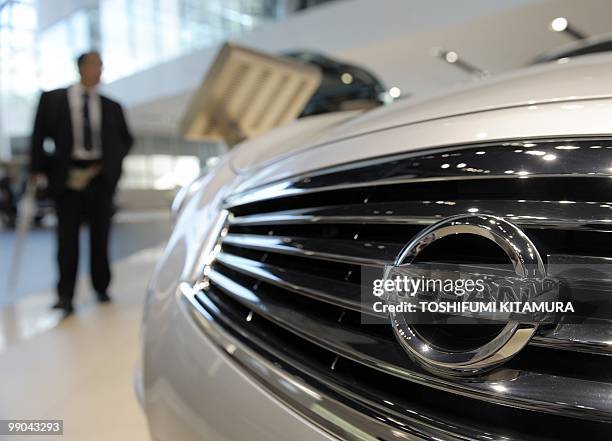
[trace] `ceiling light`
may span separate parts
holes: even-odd
[[[458,61],[458,55],[457,53],[453,51],[450,51],[446,53],[445,57],[446,61],[450,63],[454,63]]]
[[[568,20],[564,17],[557,17],[551,21],[550,26],[551,29],[556,32],[562,32],[566,30],[568,26]]]
[[[557,17],[550,22],[550,30],[557,32],[564,32],[569,36],[577,40],[582,40],[588,37],[586,34],[580,31],[569,24],[567,18],[563,17]]]

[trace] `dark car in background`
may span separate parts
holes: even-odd
[[[320,85],[307,104],[302,112],[300,117],[345,110],[368,109],[384,104],[386,91],[382,83],[375,75],[363,68],[350,64],[338,61],[319,53],[304,51],[296,51],[283,54],[286,56],[302,62],[315,65],[322,71],[323,77]]]

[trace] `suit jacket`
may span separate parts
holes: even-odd
[[[31,140],[31,150],[30,173],[46,173],[48,180],[48,192],[53,196],[59,196],[66,188],[66,183],[72,160],[73,138],[72,124],[68,99],[67,89],[63,88],[42,93],[36,114],[33,133]],[[101,131],[102,161],[101,175],[107,182],[111,191],[114,192],[122,171],[122,162],[133,144],[133,139],[130,133],[120,104],[104,96],[100,96],[101,108]],[[43,143],[46,138],[53,139],[55,146],[55,150],[51,155],[43,150]]]

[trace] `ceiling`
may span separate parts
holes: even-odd
[[[458,85],[477,80],[459,69],[431,56],[431,47],[437,46],[456,51],[460,57],[494,75],[520,68],[542,53],[571,41],[567,35],[550,31],[548,25],[551,19],[561,15],[568,17],[573,25],[591,35],[612,31],[612,2],[605,0],[582,0],[518,1],[513,8],[485,14],[469,19],[456,20],[442,24],[436,22],[429,26],[417,26],[419,16],[411,15],[410,2],[403,2],[400,17],[393,17],[393,9],[388,9],[389,32],[381,31],[381,24],[376,18],[362,17],[361,30],[356,34],[351,26],[359,22],[358,17],[345,18],[347,13],[368,15],[368,8],[375,8],[378,15],[381,5],[401,4],[388,0],[378,2],[344,1],[333,7],[315,8],[303,17],[295,17],[242,37],[238,42],[274,52],[291,48],[307,48],[322,51],[343,60],[364,66],[379,76],[386,85],[399,87],[405,97],[439,93]],[[199,51],[158,68],[160,78],[174,79],[167,92],[161,87],[147,86],[161,92],[152,99],[143,97],[128,104],[131,123],[140,131],[154,133],[174,133],[179,120],[215,52],[214,48]],[[116,93],[126,88],[133,90],[140,84],[155,83],[153,79],[145,81],[137,75],[124,81],[123,87],[115,87]],[[431,4],[441,5],[454,3],[437,0]],[[301,27],[308,28],[295,36],[295,30]],[[350,7],[354,3],[360,3],[360,11]],[[345,34],[351,30],[355,37],[347,39]],[[406,21],[406,30],[400,25]],[[372,34],[366,26],[372,26]],[[320,27],[312,31],[313,25]]]

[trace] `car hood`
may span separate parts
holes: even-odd
[[[476,82],[469,86],[438,95],[403,101],[367,112],[341,112],[301,119],[295,122],[243,143],[232,152],[231,163],[236,172],[241,173],[253,170],[310,148],[377,131],[454,116],[529,105],[601,98],[612,96],[612,54],[596,54],[567,60],[563,64],[551,63],[531,67],[515,72]]]
[[[320,143],[322,136],[333,128],[346,122],[360,114],[361,112],[352,111],[348,112],[338,112],[308,117],[299,119],[289,124],[270,131],[262,135],[244,141],[233,150],[230,157],[230,163],[235,172],[240,174],[257,168],[276,158],[285,156],[291,152],[300,150],[301,146],[315,145]]]

